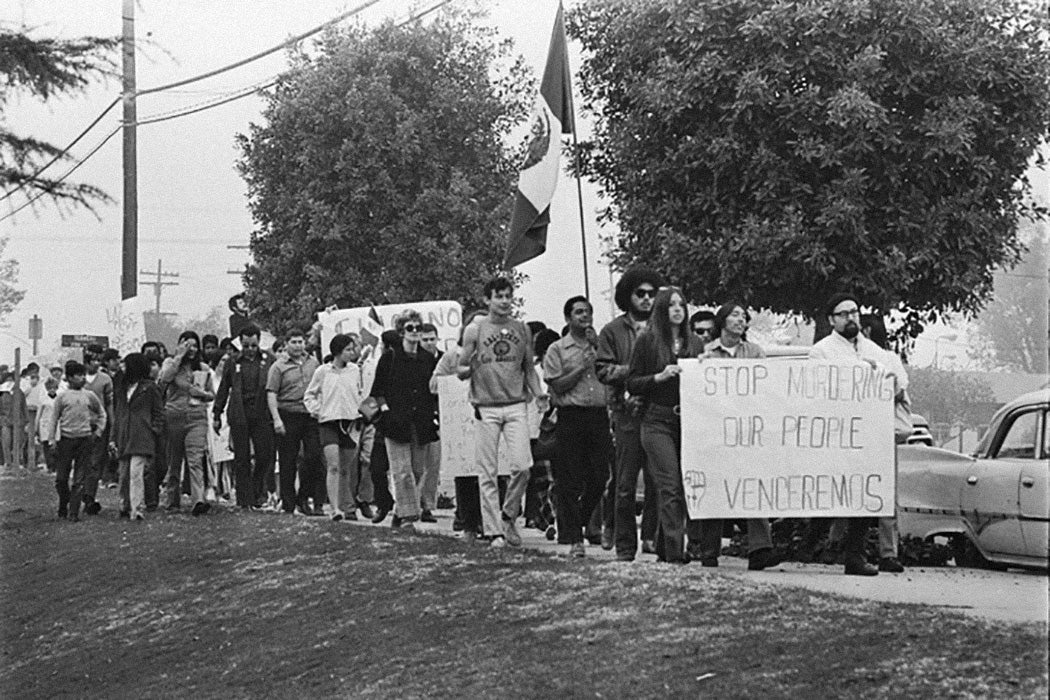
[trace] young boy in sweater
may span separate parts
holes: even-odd
[[[95,440],[100,438],[106,426],[106,412],[95,392],[85,390],[86,372],[84,365],[75,361],[68,361],[65,368],[69,390],[56,395],[49,433],[52,437],[58,434],[56,488],[59,498],[58,516],[74,522],[79,521],[79,511],[86,479],[91,468],[92,448]],[[73,473],[72,493],[70,490],[69,478],[71,469]]]

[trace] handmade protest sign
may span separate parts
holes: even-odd
[[[894,420],[894,380],[884,370],[864,363],[845,365],[809,360],[703,360],[681,360],[682,476],[689,518],[858,517],[892,516],[894,512],[895,477]]]
[[[469,382],[460,380],[453,376],[443,376],[438,378],[438,390],[440,421],[441,460],[441,479],[463,476],[478,476],[480,472],[477,467],[475,457],[475,427],[474,408],[468,401]],[[501,437],[498,449],[499,474],[509,474],[509,460],[506,453],[506,441]]]
[[[361,336],[363,330],[367,333],[374,327],[380,332],[385,329],[393,329],[393,317],[406,310],[412,309],[420,313],[424,323],[432,323],[437,330],[439,348],[446,350],[456,345],[462,321],[462,307],[457,301],[422,301],[331,310],[318,313],[317,317],[322,325],[322,345],[325,349],[334,334],[351,332]]]

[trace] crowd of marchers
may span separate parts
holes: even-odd
[[[476,476],[456,476],[454,528],[468,541],[483,541],[495,548],[522,545],[519,524],[553,531],[572,557],[585,557],[587,542],[614,550],[618,561],[633,561],[640,551],[664,562],[717,567],[725,523],[688,519],[681,473],[680,358],[764,358],[764,349],[747,338],[749,314],[744,300],[690,315],[682,292],[651,269],[628,268],[615,287],[615,302],[623,313],[596,332],[591,303],[581,295],[566,300],[561,334],[536,321],[523,322],[513,314],[514,288],[508,277],[493,277],[481,290],[482,307],[464,316],[458,345],[441,352],[436,329],[409,307],[396,316],[375,346],[353,333],[335,334],[322,349],[320,325],[288,332],[269,349],[260,348],[260,330],[249,322],[231,339],[183,331],[172,353],[156,341],[126,355],[96,346],[86,348],[83,361],[52,367],[44,382],[32,363],[21,375],[27,425],[11,426],[11,373],[0,387],[5,464],[9,462],[13,430],[25,428],[27,463],[36,464],[39,444],[43,466],[55,474],[59,519],[99,514],[98,488],[119,488],[120,517],[141,520],[160,508],[204,517],[214,505],[347,521],[361,517],[410,531],[416,521],[435,522],[440,474],[439,377],[454,376],[469,383],[469,400],[474,410]],[[810,358],[882,366],[895,381],[899,420],[908,415],[907,376],[897,356],[885,349],[886,331],[880,317],[862,315],[858,298],[840,293],[825,303],[832,332],[809,349]],[[894,519],[849,518],[841,521],[811,520],[804,545],[812,548],[829,533],[840,542],[847,575],[901,572]],[[745,520],[749,570],[779,565],[768,519]],[[869,564],[864,555],[865,533],[876,523],[879,531],[879,564]],[[638,524],[636,492],[640,474],[644,484],[644,506]],[[910,426],[898,425],[898,435],[907,436]]]

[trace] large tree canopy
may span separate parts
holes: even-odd
[[[1030,201],[1024,170],[1050,125],[1050,59],[1045,12],[1011,0],[818,0],[803,3],[760,0],[586,0],[570,17],[570,32],[585,48],[580,87],[597,124],[592,140],[580,144],[581,170],[596,180],[612,204],[607,214],[622,228],[613,255],[620,266],[642,261],[663,271],[699,303],[741,298],[756,307],[813,315],[831,292],[848,288],[884,311],[902,304],[928,317],[947,310],[975,313],[990,294],[994,267],[1015,263],[1022,248],[1017,237],[1018,219],[1042,214]]]
[[[49,38],[35,39],[23,31],[13,31],[0,24],[0,189],[4,195],[20,187],[28,198],[43,192],[55,203],[64,203],[90,207],[93,202],[109,200],[106,194],[95,186],[85,183],[59,181],[58,174],[51,171],[38,172],[53,159],[68,160],[69,156],[59,147],[31,136],[15,134],[6,127],[4,116],[8,103],[15,93],[25,93],[44,101],[63,94],[76,94],[87,88],[93,80],[111,74],[113,70],[112,52],[119,45],[120,39],[111,37],[89,37],[67,40]]]
[[[430,24],[385,25],[371,32],[357,27],[328,33],[313,55],[298,53],[269,98],[263,121],[238,138],[244,155],[240,163],[256,225],[251,242],[252,259],[244,278],[255,316],[276,329],[305,320],[326,305],[350,306],[443,298],[470,301],[479,281],[499,269],[514,187],[516,158],[504,143],[508,131],[527,116],[528,79],[521,62],[510,54],[509,43],[495,43],[490,32],[470,25],[469,18],[446,15]]]

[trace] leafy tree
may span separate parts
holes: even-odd
[[[1046,374],[1048,369],[1048,305],[1050,298],[1048,291],[1048,268],[1050,264],[1050,244],[1045,227],[1041,229],[1032,227],[1028,251],[1020,265],[1011,270],[997,270],[994,279],[995,297],[976,319],[976,340],[969,355],[987,370],[1005,369],[1036,374]]]
[[[509,42],[495,43],[491,31],[472,26],[467,16],[446,14],[429,24],[414,23],[400,28],[389,23],[372,31],[357,27],[328,32],[314,54],[293,53],[290,66],[270,95],[262,122],[237,138],[243,154],[238,167],[248,186],[249,203],[256,225],[251,242],[252,261],[243,277],[254,317],[277,332],[333,303],[342,307],[441,298],[469,301],[480,280],[498,271],[516,176],[516,157],[504,143],[509,130],[525,118],[530,85],[521,61],[511,56]]]
[[[801,313],[827,323],[817,309],[832,292],[849,288],[883,311],[905,307],[912,335],[945,310],[974,314],[991,294],[993,269],[1016,262],[1022,249],[1017,236],[1018,217],[1040,217],[1046,212],[1031,201],[1024,169],[1050,125],[1050,57],[1045,10],[1014,0],[817,0],[801,3],[760,0],[664,0],[642,3],[625,0],[585,0],[570,16],[569,31],[585,48],[580,87],[596,122],[593,138],[579,145],[582,172],[596,180],[612,204],[606,213],[622,230],[613,253],[615,264],[647,263],[683,285],[689,298],[702,304],[740,297],[758,308]]]
[[[112,54],[121,39],[113,37],[85,37],[68,40],[46,38],[34,39],[25,32],[0,25],[0,188],[7,194],[20,187],[29,196],[44,192],[53,202],[91,207],[94,202],[103,202],[111,199],[101,190],[91,184],[59,181],[57,176],[37,172],[53,160],[70,160],[60,147],[33,137],[15,134],[6,127],[3,113],[12,97],[18,93],[26,93],[43,101],[62,95],[76,94],[85,90],[94,80],[111,74],[114,68]]]
[[[25,291],[16,288],[18,273],[18,262],[8,259],[3,261],[2,256],[9,240],[6,236],[0,238],[0,320],[4,319],[21,301],[25,295]]]
[[[987,423],[997,405],[993,391],[985,381],[978,377],[932,368],[908,368],[909,384],[908,393],[912,400],[912,410],[926,417],[932,423],[961,423],[970,429]]]

